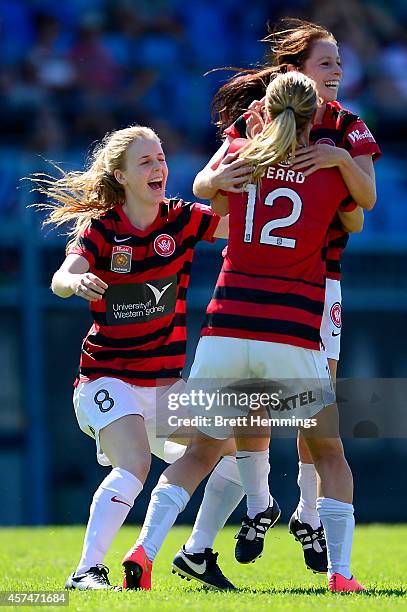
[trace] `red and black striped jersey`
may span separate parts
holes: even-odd
[[[94,219],[79,240],[78,245],[70,248],[68,252],[84,256],[90,264],[90,271],[107,283],[108,287],[102,300],[90,303],[93,324],[83,342],[80,363],[79,379],[87,381],[104,376],[114,377],[139,386],[159,386],[179,377],[185,361],[186,341],[186,296],[195,246],[199,240],[212,241],[219,219],[208,206],[198,203],[188,203],[181,200],[172,200],[162,203],[156,219],[147,229],[140,230],[133,226],[125,214],[121,205],[116,206],[98,219]]]
[[[310,135],[310,142],[314,144],[328,144],[346,149],[352,157],[363,155],[372,155],[374,161],[380,157],[381,151],[373,136],[367,126],[358,116],[343,108],[338,101],[326,103],[326,109],[321,123],[313,126]],[[340,259],[342,253],[347,244],[349,236],[343,229],[338,216],[335,216],[327,236],[327,245],[325,250],[326,266],[326,274],[328,278],[340,280],[341,276]],[[226,129],[224,133],[233,138],[246,138],[246,121],[242,115],[230,127]]]
[[[374,161],[381,156],[381,151],[373,136],[367,126],[358,116],[343,108],[338,101],[327,103],[325,112],[321,123],[313,126],[310,136],[310,141],[315,144],[328,144],[346,149],[352,157],[363,155],[371,155]],[[341,276],[340,258],[349,238],[349,234],[343,230],[338,216],[336,215],[330,227],[327,235],[326,260],[326,274],[328,278],[340,280]]]
[[[302,172],[294,171],[289,164],[282,163],[268,168],[259,186],[249,184],[245,193],[228,193],[229,209],[229,239],[222,269],[211,301],[207,309],[202,335],[214,335],[284,343],[316,350],[320,350],[320,330],[325,298],[325,263],[323,256],[328,228],[338,208],[355,208],[338,168],[320,169],[306,178]],[[235,150],[232,142],[229,150]]]

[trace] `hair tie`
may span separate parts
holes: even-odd
[[[285,110],[293,110],[291,111],[295,112],[294,108],[290,105],[287,105],[285,108]]]

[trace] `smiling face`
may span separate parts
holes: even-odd
[[[316,41],[313,45],[310,55],[305,62],[301,71],[306,75],[315,81],[319,97],[325,102],[333,101],[337,99],[339,85],[343,72],[341,67],[339,54],[337,45],[332,40],[324,39]]]
[[[154,206],[159,204],[165,198],[165,190],[168,174],[168,170],[164,153],[158,138],[152,138],[142,137],[136,139],[128,148],[125,154],[125,166],[123,170],[116,170],[115,173],[116,178],[124,187],[126,198],[137,202],[141,205]]]

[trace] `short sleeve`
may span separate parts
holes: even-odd
[[[246,134],[247,125],[246,120],[242,114],[233,124],[224,130],[223,134],[230,137],[234,139],[241,138],[247,138],[247,132]]]
[[[350,195],[348,196],[342,200],[339,206],[339,211],[344,212],[350,212],[354,211],[357,207],[357,205],[353,200],[351,196]]]
[[[96,263],[101,252],[101,245],[102,237],[97,228],[97,222],[92,221],[91,225],[83,231],[76,244],[68,247],[67,254],[76,254],[86,258],[92,268],[96,267]]]
[[[205,240],[203,241],[214,242],[215,240],[214,234],[218,226],[220,218],[209,206],[196,202],[191,205],[191,221],[195,227],[194,233],[196,237],[196,241]]]
[[[360,155],[372,155],[374,161],[381,156],[381,151],[372,134],[366,124],[361,119],[357,119],[356,121],[351,123],[346,132],[344,137],[345,147],[353,158]]]

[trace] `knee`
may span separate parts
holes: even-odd
[[[139,479],[143,484],[146,479],[150,470],[151,464],[151,455],[141,456],[137,454],[126,456],[120,463],[120,467],[126,470]]]
[[[192,446],[188,448],[185,455],[192,461],[197,465],[199,465],[200,470],[201,470],[207,474],[213,469],[220,458],[221,452],[221,447],[214,446],[207,444],[209,445],[202,445]]]
[[[338,438],[329,438],[327,439],[317,439],[308,441],[308,447],[314,461],[315,462],[322,462],[325,464],[336,464],[345,461],[343,446],[341,440]]]

